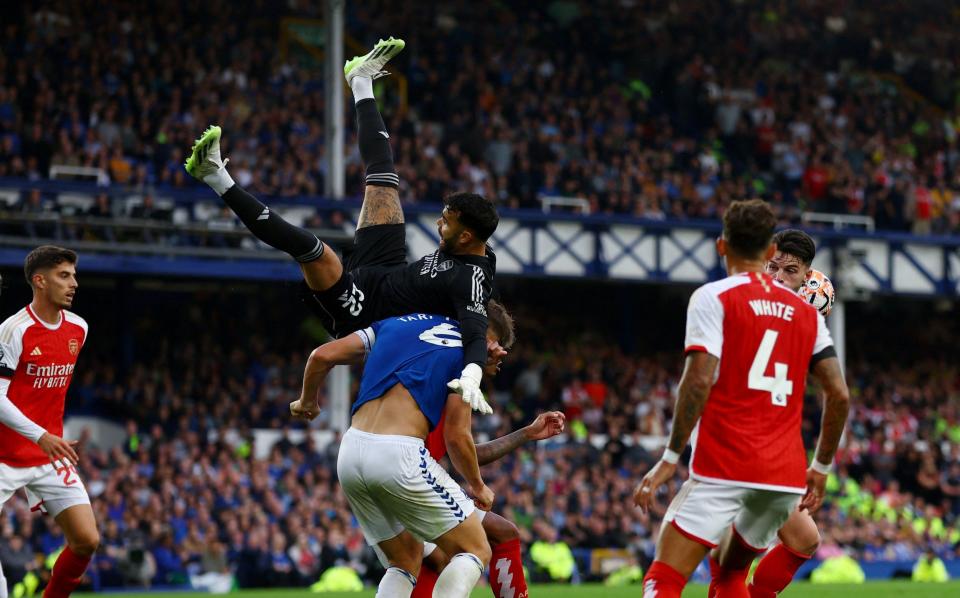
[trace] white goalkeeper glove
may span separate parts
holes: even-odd
[[[470,363],[464,367],[459,379],[455,379],[449,382],[447,386],[452,391],[460,394],[463,401],[471,406],[472,409],[484,414],[489,414],[493,413],[492,407],[488,404],[480,390],[480,384],[482,377],[482,370],[480,366],[474,363]]]

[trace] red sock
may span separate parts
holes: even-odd
[[[93,556],[81,557],[77,555],[67,545],[56,560],[50,581],[43,593],[43,598],[67,598],[80,584],[82,577]]]
[[[506,542],[492,547],[492,553],[489,570],[489,581],[495,598],[528,598],[528,590],[523,568],[519,538]]]
[[[680,598],[684,587],[688,581],[680,573],[668,565],[660,561],[654,561],[643,580],[643,598]]]
[[[796,572],[810,557],[792,550],[780,543],[766,554],[761,560],[754,574],[753,580],[749,589],[751,598],[773,598],[790,584]]]
[[[417,582],[412,593],[410,598],[432,598],[434,587],[438,579],[439,575],[433,568],[424,563],[421,567]]]
[[[742,569],[731,569],[718,566],[718,572],[711,585],[715,588],[715,594],[709,595],[713,598],[750,598],[750,594],[746,586],[746,581],[750,568],[749,566]]]
[[[714,559],[713,556],[709,556],[709,563],[711,579],[708,590],[708,598],[716,598],[717,584],[717,580],[720,574],[720,567],[719,562]]]

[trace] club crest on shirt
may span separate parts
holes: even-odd
[[[68,343],[68,348],[71,355],[77,355],[79,348],[79,343],[78,339],[70,339]]]
[[[454,266],[454,261],[449,259],[439,262],[440,253],[439,250],[430,255],[425,257],[423,263],[420,273],[421,276],[428,275],[432,278],[435,278],[438,273],[452,269]]]

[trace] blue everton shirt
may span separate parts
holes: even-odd
[[[399,383],[405,387],[429,421],[431,429],[438,424],[449,393],[446,383],[459,377],[463,362],[463,347],[458,322],[448,317],[428,314],[412,314],[378,321],[369,328],[357,332],[369,350],[357,400],[353,403],[351,414],[355,413],[363,404],[381,397],[392,387]]]

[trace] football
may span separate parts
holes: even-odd
[[[823,316],[827,316],[830,312],[835,300],[835,291],[832,283],[828,277],[820,271],[811,269],[805,282],[800,291],[801,296],[809,303],[815,307]]]

